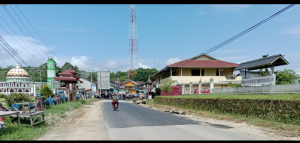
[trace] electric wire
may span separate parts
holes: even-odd
[[[20,65],[22,63],[27,66],[29,65],[14,51],[7,43],[2,37],[3,36],[0,36],[0,40],[7,48],[8,46],[8,48],[11,52],[11,53],[17,57],[21,62]]]
[[[25,45],[29,47],[32,51],[37,52],[35,51],[33,50],[31,46],[30,46],[19,36],[18,35],[12,27],[0,16],[0,17],[6,24],[15,34],[17,36],[23,41]],[[2,26],[1,27],[7,32],[5,28]],[[35,57],[32,55],[31,53],[32,57]],[[35,54],[39,55],[37,53]],[[40,58],[39,56],[38,58]],[[38,61],[40,61],[39,59]],[[26,51],[27,51],[27,50],[26,49]]]
[[[50,53],[51,52],[59,59],[57,55],[51,50],[51,47],[50,49],[47,43],[46,43],[40,35],[35,29],[32,25],[24,14],[18,6],[16,3],[16,5],[17,7],[22,14],[30,25],[34,30],[35,32],[40,38],[43,42],[49,49]]]
[[[203,53],[207,54],[215,50],[220,48],[221,47],[222,47],[227,44],[236,39],[251,31],[268,21],[277,16],[283,12],[287,10],[296,4],[291,4],[281,10],[277,12],[269,17],[260,22],[255,25],[240,33],[221,43],[214,47],[209,49]]]
[[[29,53],[29,51],[24,48],[12,35],[0,24],[0,25],[7,33],[8,34],[9,34],[11,38],[15,40],[15,42],[19,44],[24,50],[25,51],[34,58],[36,59],[36,61],[40,63],[41,65],[42,63],[38,60],[37,60],[34,56]]]
[[[22,28],[10,13],[5,7],[3,7],[9,16],[17,26],[20,31],[21,31],[24,36],[25,38],[26,36],[26,38],[32,46],[33,47],[34,47],[36,51],[38,54],[39,55],[42,57],[42,53],[41,55],[40,53],[36,48],[35,46],[33,46],[33,45],[28,38],[24,33],[25,32]]]
[[[33,39],[35,39],[33,35],[31,33],[28,29],[20,18],[11,5],[9,5],[17,17],[25,28],[29,34]],[[35,43],[35,44],[39,46],[41,51],[42,51],[45,53],[48,53],[46,52],[43,50],[42,50],[43,48],[35,41],[37,40],[34,40]],[[45,54],[46,56],[48,55],[46,54]]]

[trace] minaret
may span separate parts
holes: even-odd
[[[55,64],[55,62],[51,56],[50,56],[47,61],[47,81],[50,89],[52,89],[53,85],[52,84],[53,77],[56,77]]]

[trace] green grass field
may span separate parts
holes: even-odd
[[[280,100],[300,100],[300,94],[281,94],[277,95],[194,95],[176,96],[164,96],[162,97],[173,98],[171,97],[176,98],[213,98],[230,99],[263,99]]]
[[[0,98],[0,102],[4,102],[5,98]]]
[[[33,129],[30,128],[32,127],[24,126],[20,126],[20,130],[18,130],[18,126],[16,120],[15,122],[14,120],[12,124],[9,124],[9,121],[7,116],[5,119],[5,125],[7,128],[0,132],[0,140],[31,140],[43,134],[49,130],[51,126],[55,125],[56,120],[55,119],[51,120],[51,121],[50,125],[41,123],[34,125]],[[46,106],[45,117],[49,116],[49,113],[53,114],[52,115],[56,113],[57,114],[61,116],[59,117],[64,117],[66,112],[70,110],[70,107],[73,107],[73,109],[79,108],[83,106],[83,105],[90,104],[95,101],[99,101],[99,99],[95,98],[91,98],[93,99],[88,99],[84,100],[80,99],[75,102],[69,102],[63,103],[59,105],[54,105]],[[28,124],[31,122],[28,120],[21,120],[21,124]],[[38,116],[37,121],[42,120]]]

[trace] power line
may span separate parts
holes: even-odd
[[[238,38],[251,31],[268,21],[273,18],[290,8],[296,4],[291,4],[281,10],[274,14],[262,21],[253,26],[242,32],[233,37],[232,37],[229,39],[208,50],[203,53],[206,53],[207,54],[225,45]]]
[[[34,37],[24,24],[18,15],[14,10],[12,6],[10,5],[9,5],[13,11],[20,21],[30,35],[31,37],[35,39]],[[33,41],[37,44],[35,45],[37,45],[41,48],[39,49],[44,52],[45,53],[47,53],[43,50],[40,49],[42,49],[40,45],[36,42],[36,40]]]
[[[16,5],[17,7],[22,14],[30,25],[41,39],[48,48],[49,48],[50,52],[51,52],[55,55],[56,55],[57,58],[59,59],[57,55],[52,51],[47,44],[39,34],[32,25],[24,14],[18,6],[16,3]]]
[[[10,13],[5,7],[3,7],[9,16],[17,26],[20,31],[21,31],[24,36],[24,38],[25,36],[27,40],[30,41],[26,35],[24,33],[25,31],[23,29],[14,18]],[[39,54],[38,50],[35,51],[42,57],[40,53]],[[37,48],[33,46],[31,42],[28,42],[35,48]]]
[[[28,66],[26,62],[14,51],[2,37],[3,36],[0,36],[0,40],[3,44],[9,48],[12,53],[13,54],[24,64],[27,66]],[[21,63],[20,62],[20,64],[21,64]]]
[[[0,17],[6,24],[16,35],[17,36],[21,39],[24,43],[25,44],[33,51],[34,51],[23,39],[19,36],[18,35],[12,27],[0,16]],[[8,33],[6,30],[2,25],[1,27]],[[37,54],[37,55],[39,54],[35,51]]]
[[[6,48],[1,44],[3,43],[0,43],[0,46],[6,50],[18,63],[22,63],[16,59]]]
[[[21,67],[25,67],[23,65],[23,63],[26,67],[27,65],[28,71],[33,71],[32,67],[28,66],[30,65],[28,64],[14,51],[11,47],[2,37],[1,35],[0,38],[1,38],[0,41],[3,43],[1,44],[0,42],[1,47],[2,47],[14,58],[16,62],[20,64]],[[15,58],[17,57],[18,59]],[[5,47],[6,45],[6,49]]]
[[[24,48],[11,34],[0,24],[0,25],[10,36],[12,38],[17,42],[15,43],[18,43],[24,50],[25,51],[30,55],[29,51]],[[35,57],[31,55],[31,56],[35,58]],[[38,60],[36,59],[36,61],[40,61]],[[0,17],[2,18],[1,15]]]

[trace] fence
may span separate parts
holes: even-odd
[[[271,92],[269,93],[276,92],[300,92],[300,84],[287,84],[285,85],[276,85],[258,86],[248,86],[232,88],[219,88],[211,89],[211,91],[213,94],[218,93],[250,93],[267,92]]]

